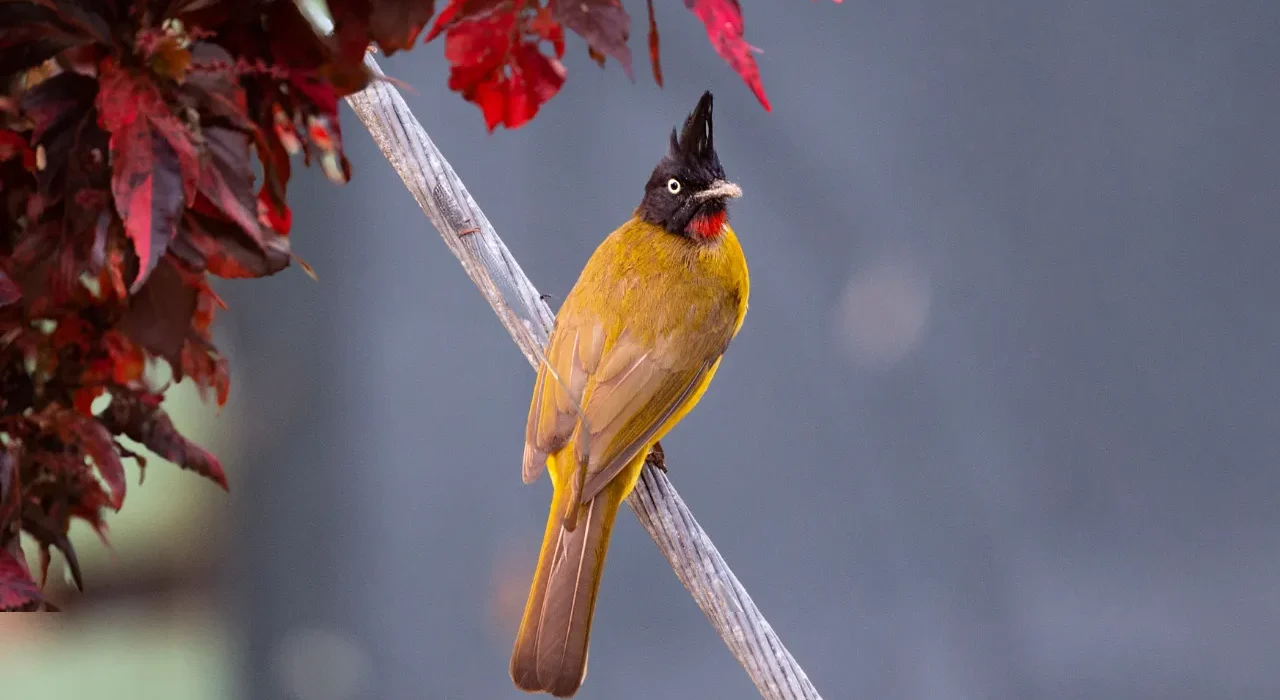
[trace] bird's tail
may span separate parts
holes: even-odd
[[[591,622],[612,527],[625,492],[626,479],[615,479],[588,504],[580,506],[570,530],[566,526],[566,505],[578,492],[568,484],[556,484],[543,542],[529,597],[515,643],[510,670],[515,686],[527,692],[547,692],[556,697],[571,697],[585,678]]]

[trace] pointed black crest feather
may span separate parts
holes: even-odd
[[[678,137],[673,128],[671,139],[672,154],[681,154],[693,160],[705,159],[714,153],[713,110],[713,97],[711,91],[705,91],[693,111],[688,115]]]

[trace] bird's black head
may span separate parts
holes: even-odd
[[[646,186],[645,195],[636,213],[643,220],[661,226],[670,233],[699,241],[710,241],[719,236],[727,222],[726,201],[741,195],[740,188],[726,179],[713,142],[712,93],[705,92],[693,111],[687,118],[679,135],[672,131],[669,151],[655,168]]]

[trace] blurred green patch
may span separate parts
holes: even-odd
[[[98,609],[93,613],[75,618],[43,614],[8,614],[0,625],[0,676],[3,680],[3,697],[15,700],[92,698],[96,700],[224,700],[232,696],[231,658],[226,632],[216,619],[194,607],[182,613],[159,616],[141,614],[134,608]]]

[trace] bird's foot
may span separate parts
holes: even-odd
[[[654,444],[650,451],[646,461],[664,473],[668,472],[667,471],[663,449],[660,442]]]

